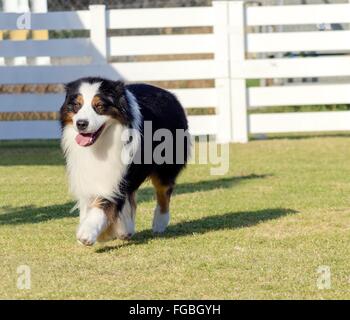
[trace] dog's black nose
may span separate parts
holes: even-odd
[[[88,127],[89,123],[88,120],[78,120],[76,124],[77,124],[78,131],[79,130],[84,130]]]

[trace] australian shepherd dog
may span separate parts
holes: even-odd
[[[115,81],[90,76],[66,84],[66,97],[60,112],[60,119],[62,127],[62,146],[66,160],[70,189],[76,200],[80,213],[80,222],[77,232],[77,241],[89,247],[97,241],[106,241],[114,239],[130,239],[135,232],[136,192],[140,186],[146,179],[150,178],[154,187],[157,203],[154,212],[152,228],[155,233],[163,233],[170,221],[169,204],[177,176],[187,163],[189,151],[188,125],[184,109],[174,95],[163,89],[148,84],[126,84],[121,81]]]

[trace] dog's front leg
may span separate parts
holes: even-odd
[[[135,197],[135,192],[130,195],[126,196],[122,199],[116,199],[116,203],[110,203],[108,207],[106,207],[106,213],[109,218],[110,223],[104,232],[96,239],[100,242],[104,242],[118,238],[122,240],[128,240],[134,235],[135,231],[136,202]]]
[[[135,225],[136,207],[135,192],[127,197],[123,206],[119,212],[117,214],[116,232],[118,238],[124,240],[128,240],[134,235],[135,231]]]
[[[80,224],[77,231],[77,239],[79,243],[87,246],[91,246],[96,242],[98,237],[108,228],[109,222],[105,210],[101,204],[95,202],[89,205],[85,201],[80,208]]]
[[[81,199],[78,201],[79,215],[79,220],[81,225],[83,221],[84,221],[87,216],[88,210],[89,210],[91,201],[88,201],[88,199]]]

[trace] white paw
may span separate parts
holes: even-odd
[[[116,239],[125,240],[129,240],[134,235],[135,231],[134,229],[130,230],[129,231],[119,225],[120,221],[118,220],[117,222],[112,224],[103,232],[98,236],[97,241],[98,242],[105,242]]]
[[[97,241],[98,242],[107,242],[113,240],[117,238],[117,235],[115,231],[115,223],[111,223],[113,224],[110,224],[106,230],[105,230],[98,236]]]
[[[170,213],[161,213],[158,204],[154,211],[154,215],[152,227],[154,233],[163,233],[166,229],[169,224],[170,220]]]
[[[107,218],[103,211],[98,208],[91,208],[88,213],[86,217],[80,225],[77,232],[77,239],[80,244],[87,246],[92,246],[97,240],[100,234],[108,227],[108,223]]]
[[[123,240],[129,240],[135,233],[135,213],[129,202],[130,201],[127,201],[124,206],[121,212],[118,213],[117,220],[116,224],[114,224],[114,231],[116,235],[117,238]]]
[[[86,246],[91,246],[96,242],[97,238],[99,235],[98,228],[97,228],[94,226],[87,223],[83,223],[83,224],[79,226],[77,233],[77,237],[78,243],[79,243]]]
[[[129,240],[135,233],[135,225],[133,219],[133,218],[128,215],[123,214],[119,214],[118,219],[117,217],[117,222],[114,226],[115,230],[115,233],[118,239],[125,240]]]

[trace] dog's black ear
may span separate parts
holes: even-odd
[[[127,97],[126,92],[125,84],[124,83],[120,81],[116,81],[114,86],[117,98],[117,103],[116,107],[117,107],[119,112],[125,120],[126,123],[130,124],[132,120],[132,116]]]
[[[65,99],[62,106],[61,107],[61,111],[64,108],[67,102],[69,96],[77,86],[77,81],[73,81],[65,84],[63,84],[63,86],[65,93]]]
[[[124,124],[129,124],[131,120],[130,113],[128,106],[126,95],[126,90],[124,82],[120,81],[107,80],[103,80],[99,89],[101,94],[109,101],[111,109],[111,116],[119,120]]]
[[[120,81],[115,81],[114,86],[114,88],[116,92],[116,94],[120,96],[125,95],[125,86],[124,82]]]
[[[101,85],[99,91],[106,97],[110,100],[111,100],[113,106],[117,108],[120,103],[120,100],[124,100],[122,99],[125,95],[125,84],[121,81],[104,80]]]
[[[101,85],[100,87],[100,91],[105,95],[109,97],[117,98],[125,94],[125,84],[121,81],[104,80]]]
[[[77,80],[64,84],[63,87],[65,91],[65,97],[62,105],[60,108],[59,113],[59,117],[62,129],[66,124],[67,124],[72,122],[71,111],[68,107],[68,103],[70,95],[77,89],[79,85],[79,81]]]
[[[67,83],[63,84],[63,88],[66,93],[68,92],[70,87],[72,86],[72,82]]]
[[[74,80],[76,81],[67,82],[69,83],[64,84],[64,89],[67,95],[71,92],[73,92],[73,91],[78,89],[78,85],[79,86],[81,82],[78,80]]]

